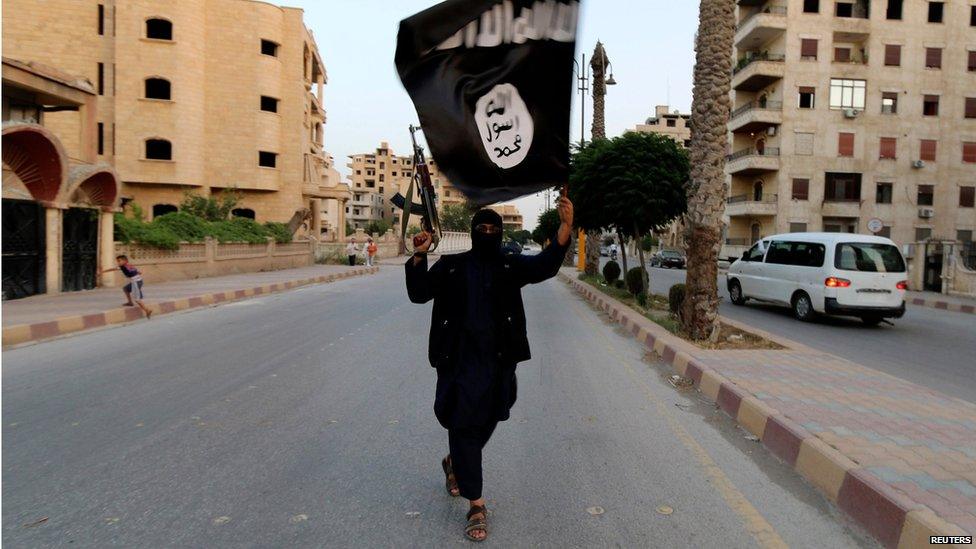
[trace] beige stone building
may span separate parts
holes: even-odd
[[[976,228],[974,193],[976,186],[976,4],[970,0],[927,1],[919,0],[739,0],[735,41],[729,157],[728,225],[725,255],[733,255],[762,236],[791,231],[839,231],[867,233],[870,219],[880,220],[880,233],[901,244],[930,240],[971,242]]]
[[[514,204],[499,204],[488,206],[488,208],[495,211],[502,217],[503,227],[506,231],[520,231],[523,227],[523,216]]]
[[[151,216],[174,210],[187,190],[205,194],[236,188],[244,196],[235,214],[265,221],[292,222],[313,236],[321,233],[322,200],[342,196],[323,187],[325,164],[323,139],[326,116],[322,101],[326,72],[311,32],[304,26],[302,10],[249,0],[138,0],[116,1],[49,0],[41,6],[32,0],[3,1],[3,55],[24,61],[38,61],[90,80],[97,95],[97,159],[112,164],[123,180],[122,197],[136,201]],[[51,112],[46,123],[62,139],[70,157],[78,154],[76,119]]]
[[[671,111],[669,105],[659,105],[655,107],[655,115],[647,119],[644,124],[640,124],[636,126],[635,131],[643,133],[654,133],[670,137],[682,146],[686,148],[690,146],[691,132],[690,123],[691,115],[681,113],[677,110]]]

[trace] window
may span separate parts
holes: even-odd
[[[825,201],[838,202],[856,202],[860,201],[861,191],[861,173],[837,173],[827,172],[825,175],[825,188],[824,193]]]
[[[800,266],[817,267],[823,266],[825,253],[825,246],[820,244],[801,242],[793,242],[773,241],[770,246],[765,258],[766,263]],[[805,228],[806,223],[800,223],[803,227]],[[794,232],[804,232],[802,231],[790,231]]]
[[[273,152],[265,151],[259,151],[259,166],[263,167],[276,168],[276,160],[277,154]]]
[[[765,251],[761,243],[757,243],[743,256],[743,260],[748,261],[752,261],[761,262],[763,258]]]
[[[385,181],[385,174],[380,174],[379,177],[379,181],[381,182]]]
[[[889,45],[885,45],[885,53],[884,66],[900,66],[901,46],[899,45]]]
[[[973,242],[973,230],[957,230],[957,236],[956,240],[964,243]]]
[[[278,44],[269,40],[263,39],[262,38],[261,43],[261,53],[268,56],[277,57],[278,49]]]
[[[932,232],[931,228],[917,227],[915,230],[915,241],[918,242],[924,241],[930,238]]]
[[[167,214],[177,212],[178,210],[177,206],[170,204],[155,204],[152,208],[152,216],[154,219]]]
[[[862,80],[838,79],[831,79],[830,96],[830,109],[837,109],[850,108],[859,109],[863,109],[865,105],[865,97],[866,81]]]
[[[99,96],[104,95],[104,64],[100,62],[97,65],[97,92]]]
[[[903,0],[888,0],[886,15],[887,20],[901,20],[902,16]]]
[[[968,119],[976,118],[976,97],[966,97],[965,100],[964,117]]]
[[[918,185],[917,192],[917,205],[922,206],[932,206],[934,202],[934,185]]]
[[[893,196],[893,184],[889,182],[878,182],[876,189],[876,204],[891,204]]]
[[[804,0],[803,7],[803,13],[819,13],[819,0]]]
[[[843,157],[852,157],[854,154],[854,133],[840,132],[838,135],[838,156]]]
[[[939,99],[940,99],[938,95],[925,95],[923,98],[923,116],[938,116],[939,110]]]
[[[105,13],[104,4],[98,4],[97,9],[97,21],[98,35],[104,35],[104,17]]]
[[[882,159],[897,159],[897,139],[889,137],[880,137],[879,158]]]
[[[144,97],[148,99],[171,100],[171,85],[168,80],[160,78],[146,78],[144,86]]]
[[[897,247],[891,244],[871,243],[857,243],[838,243],[835,250],[835,268],[843,270],[869,272],[905,272],[906,268],[903,258]]]
[[[667,119],[666,122],[667,127],[676,127],[676,121],[673,119]]]
[[[976,203],[976,187],[970,186],[961,186],[959,196],[959,207],[973,208]]]
[[[818,43],[817,39],[805,39],[801,39],[801,59],[806,60],[817,60]]]
[[[173,39],[173,34],[172,23],[167,20],[159,18],[154,18],[146,20],[146,38],[169,41]]]
[[[886,238],[890,238],[891,236],[891,226],[887,225],[883,225],[882,229],[876,233],[876,236],[878,236]]]
[[[930,1],[928,4],[928,23],[943,23],[944,2],[940,1]]]
[[[942,52],[942,48],[932,48],[928,47],[924,49],[926,54],[925,59],[925,67],[939,69],[941,68]]]
[[[970,9],[970,26],[976,26],[976,5],[972,5]]]
[[[806,232],[807,230],[807,223],[791,222],[789,225],[789,233]]]
[[[834,62],[851,62],[851,47],[834,47]]]
[[[814,146],[814,133],[795,133],[795,154],[797,155],[808,156],[813,154]]]
[[[814,87],[799,87],[799,96],[798,107],[802,109],[811,109],[815,108],[815,99],[816,91]]]
[[[967,66],[967,70],[971,72],[976,72],[976,51],[967,51],[968,57]],[[976,9],[976,6],[973,8]]]
[[[792,199],[797,200],[808,200],[809,192],[809,179],[799,179],[797,178],[792,180]]]
[[[922,139],[920,142],[920,152],[919,159],[925,161],[936,161],[937,147],[937,141],[935,140]]]
[[[262,95],[260,98],[260,110],[268,112],[277,113],[278,109],[278,104],[279,100],[276,98]]]
[[[895,92],[882,92],[881,109],[881,114],[896,114],[897,110],[898,94]]]
[[[838,17],[844,17],[848,18],[853,17],[853,3],[843,2],[837,1],[835,4],[835,15]]]
[[[145,142],[145,158],[153,160],[172,160],[172,146],[169,140],[161,139],[147,139]]]
[[[963,142],[962,145],[963,150],[962,161],[965,163],[976,163],[976,142]]]
[[[101,122],[97,122],[97,155],[104,155],[104,124]]]
[[[231,216],[236,217],[245,218],[253,220],[256,218],[254,210],[249,208],[236,208],[231,211]]]

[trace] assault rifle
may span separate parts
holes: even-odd
[[[398,192],[391,198],[391,202],[401,210],[401,239],[405,243],[410,214],[421,215],[421,229],[432,235],[431,252],[435,249],[441,238],[441,229],[436,206],[436,193],[430,178],[429,171],[424,154],[424,149],[417,144],[415,132],[422,128],[410,125],[409,128],[413,145],[413,175],[408,186],[406,198]],[[420,199],[419,204],[413,202],[415,186]],[[418,234],[414,239],[414,245],[417,246],[422,242]]]

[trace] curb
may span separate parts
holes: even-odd
[[[126,323],[144,318],[142,311],[134,307],[120,307],[97,313],[60,317],[50,321],[9,326],[2,329],[2,345],[4,349],[19,345],[35,343],[69,334],[106,326]],[[379,267],[364,268],[311,278],[301,279],[243,289],[204,294],[185,298],[149,303],[153,308],[154,316],[192,309],[279,292],[311,284],[326,283],[351,277],[376,273]]]
[[[941,310],[945,310],[969,314],[976,314],[976,305],[951,302],[940,300],[920,298],[911,298],[905,302],[911,305],[927,307]]]
[[[904,548],[928,546],[930,536],[967,535],[961,528],[937,516],[932,510],[895,491],[875,476],[805,429],[711,369],[699,363],[688,351],[694,347],[629,307],[587,284],[560,272],[559,276],[576,291],[609,315],[611,320],[619,323],[649,350],[657,354],[680,375],[692,379],[696,387],[742,427],[758,438],[768,450],[788,464],[863,528],[887,547]]]

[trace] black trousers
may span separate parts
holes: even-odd
[[[475,427],[461,427],[448,430],[449,446],[452,465],[461,496],[470,500],[476,500],[482,497],[483,480],[482,471],[482,450],[490,438],[498,422],[492,422],[487,425]]]
[[[356,255],[348,255],[348,260],[349,266],[354,266],[355,264],[356,259]]]

